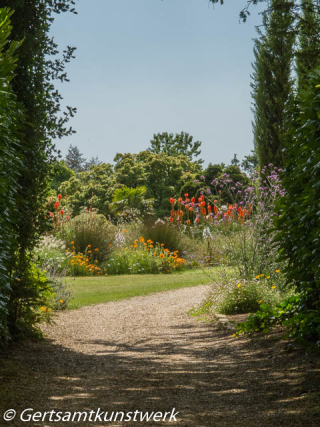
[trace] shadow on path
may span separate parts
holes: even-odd
[[[17,421],[6,423],[2,420],[2,415],[8,408],[15,408],[18,413],[26,408],[33,408],[38,411],[79,411],[100,409],[111,411],[171,411],[173,407],[179,411],[178,426],[197,427],[269,426],[311,427],[320,425],[319,401],[309,396],[319,396],[319,364],[316,358],[297,350],[288,351],[287,344],[280,340],[279,334],[252,339],[238,339],[212,325],[195,322],[189,326],[183,324],[172,327],[173,339],[167,334],[161,334],[151,338],[146,337],[130,343],[99,340],[85,340],[77,342],[80,351],[69,349],[46,339],[40,342],[29,342],[20,347],[12,348],[7,356],[0,358],[0,425],[13,426],[30,425]],[[149,423],[88,423],[84,422],[70,425],[88,426],[127,425],[153,425]],[[40,423],[31,424],[35,426],[66,425],[70,423]],[[95,350],[90,354],[90,347]],[[155,425],[170,425],[160,423]]]

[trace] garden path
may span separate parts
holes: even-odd
[[[79,411],[100,409],[112,411],[170,411],[174,408],[179,411],[177,423],[155,423],[155,425],[176,425],[189,427],[318,426],[320,410],[314,395],[319,397],[315,383],[319,365],[315,358],[289,346],[276,334],[251,340],[244,338],[237,339],[228,331],[219,329],[215,324],[203,322],[189,316],[186,312],[206,296],[207,286],[198,286],[133,298],[59,313],[55,320],[55,325],[43,328],[47,335],[44,342],[30,342],[11,349],[9,356],[0,360],[0,414],[9,408],[15,408],[18,412],[28,407],[40,410]],[[69,425],[65,423],[38,422],[32,426]],[[105,427],[111,423],[84,423],[76,425]],[[116,423],[111,425],[154,425],[151,423]],[[20,426],[24,423],[14,421],[5,425]]]

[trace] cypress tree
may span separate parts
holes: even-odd
[[[272,163],[279,167],[283,167],[283,138],[287,131],[288,125],[287,111],[293,97],[293,81],[291,75],[294,53],[293,49],[295,38],[293,29],[294,19],[293,10],[294,2],[287,0],[273,0],[270,9],[264,13],[263,20],[264,31],[257,29],[259,36],[255,41],[254,51],[255,61],[253,65],[252,84],[252,90],[254,121],[253,120],[254,143],[261,167]]]
[[[301,0],[301,11],[298,25],[299,37],[299,43],[296,55],[296,67],[298,78],[298,85],[300,88],[304,86],[308,83],[307,77],[310,72],[320,66],[320,9],[318,1],[310,0]]]

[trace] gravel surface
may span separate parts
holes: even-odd
[[[221,329],[214,323],[205,322],[188,315],[188,311],[203,300],[208,290],[207,286],[197,286],[73,310],[59,313],[55,319],[55,325],[43,327],[46,337],[44,341],[28,342],[13,348],[5,355],[0,356],[0,426],[64,426],[68,425],[87,426],[176,425],[190,427],[233,427],[320,426],[320,406],[319,361],[316,356],[309,355],[282,340],[279,332],[267,336],[259,336],[253,339],[233,337],[230,331]],[[36,411],[87,411],[100,409],[104,411],[139,411],[171,412],[174,407],[178,411],[177,422],[81,422],[77,423],[43,421],[26,423],[16,420],[6,424],[2,419],[2,414],[9,408],[16,408],[18,415],[24,408],[32,408]]]

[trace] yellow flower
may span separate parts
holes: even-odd
[[[160,258],[164,258],[166,256],[164,254],[160,254]]]
[[[268,279],[270,279],[270,276],[265,277]]]
[[[44,307],[41,307],[41,309],[44,313],[45,312],[48,310]]]
[[[67,253],[70,251],[67,249],[64,251]]]
[[[19,282],[22,280],[19,278],[16,280]]]
[[[241,283],[240,283],[237,285],[239,289],[241,287]]]
[[[256,279],[259,279],[260,277],[260,275],[258,275],[257,274]]]
[[[65,302],[61,299],[60,298],[60,303],[61,303]]]
[[[264,277],[264,274],[261,274],[260,277]]]
[[[73,242],[69,243],[73,245],[74,243],[74,241],[71,241]]]
[[[259,304],[262,304],[263,300],[261,300],[260,299]]]
[[[273,284],[272,289],[276,289],[276,286],[274,285]]]
[[[275,270],[276,273],[280,273],[280,270]]]

